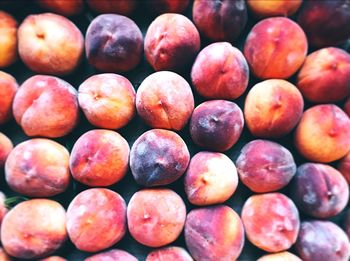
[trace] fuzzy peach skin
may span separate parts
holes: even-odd
[[[181,197],[172,190],[164,188],[157,189],[144,189],[137,192],[133,195],[128,204],[127,213],[128,226],[130,234],[137,242],[150,247],[160,247],[171,243],[177,239],[182,231],[185,223],[186,215],[186,207]]]
[[[117,249],[114,249],[107,251],[96,254],[85,259],[84,261],[138,261],[138,259],[129,253],[123,250]]]
[[[200,36],[194,24],[186,17],[179,14],[167,13],[157,17],[149,26],[145,37],[144,48],[145,56],[148,62],[155,71],[167,70],[172,71],[181,71],[190,66],[200,48]]]
[[[9,261],[13,260],[11,258],[5,251],[1,246],[0,248],[0,260],[3,261]]]
[[[15,120],[20,125],[27,136],[41,136],[53,138],[61,137],[71,132],[78,122],[79,118],[77,91],[67,82],[56,77],[43,75],[37,75],[31,77],[24,82],[19,89],[14,99],[12,108]]]
[[[184,179],[184,185],[186,194],[188,199],[192,204],[202,206],[223,203],[231,197],[235,191],[238,185],[238,177],[236,167],[229,157],[224,154],[216,152],[206,152],[202,151],[193,156],[187,169]]]
[[[87,3],[90,8],[94,11],[98,13],[114,13],[122,15],[129,15],[134,11],[137,6],[137,1],[133,0],[87,0]]]
[[[344,105],[344,110],[349,117],[350,117],[350,96],[346,101]]]
[[[37,259],[49,255],[61,247],[67,238],[67,233],[65,224],[66,216],[65,210],[58,202],[47,199],[32,199],[18,204],[8,212],[3,221],[1,228],[1,237],[2,245],[7,253],[14,257],[22,259]]]
[[[191,79],[196,91],[202,96],[208,99],[223,99],[232,100],[241,96],[247,88],[249,79],[249,68],[246,60],[240,50],[234,47],[229,42],[217,42],[205,47],[198,55],[192,67],[191,74]]]
[[[186,245],[193,258],[197,260],[217,261],[218,260],[236,260],[239,256],[244,245],[244,229],[241,219],[235,211],[229,207],[224,205],[218,205],[209,207],[195,209],[189,212],[186,219],[185,229],[184,232]]]
[[[145,123],[153,128],[158,128],[180,130],[186,125],[189,120],[194,108],[194,99],[190,85],[187,82],[183,77],[173,72],[167,71],[160,71],[162,72],[157,72],[150,75],[142,82],[137,91],[136,100],[136,106],[138,114]]]
[[[260,18],[264,18],[278,16],[290,16],[294,14],[300,7],[302,3],[302,0],[273,0],[275,1],[267,0],[247,0],[247,4],[251,12],[256,16]]]
[[[5,123],[9,121],[11,119],[12,115],[12,103],[18,88],[18,85],[15,78],[14,79],[11,75],[6,73],[2,71],[0,71],[0,125]]]
[[[302,261],[299,257],[289,252],[285,251],[283,252],[271,254],[267,254],[259,258],[257,261]]]
[[[305,34],[298,24],[288,18],[280,17],[276,17],[272,18],[268,18],[261,21],[254,26],[248,35],[244,47],[244,54],[253,73],[257,78],[264,79],[276,78],[277,79],[285,79],[291,76],[300,68],[304,61],[307,53],[308,45]]]
[[[96,127],[108,129],[118,129],[123,127],[128,124],[130,120],[134,117],[136,111],[135,106],[135,89],[127,78],[117,74],[106,73],[92,76],[87,79],[79,86],[78,93],[78,97],[79,105],[89,122]]]
[[[170,247],[159,248],[161,249],[151,251],[146,257],[146,261],[160,261],[164,260],[181,261],[193,261],[193,259],[190,255],[184,248],[180,247],[172,246],[168,246]]]
[[[338,171],[342,174],[347,181],[350,186],[350,150],[349,153],[339,161],[337,167]]]
[[[1,227],[2,221],[6,214],[7,214],[8,210],[6,206],[5,199],[6,201],[6,197],[4,193],[0,191],[0,229]],[[0,259],[1,261],[1,257]]]
[[[149,11],[155,14],[170,13],[184,13],[190,2],[189,0],[148,0],[144,2]]]
[[[36,0],[38,4],[42,7],[47,9],[53,12],[66,16],[72,16],[80,14],[83,10],[84,4],[83,0]]]
[[[300,223],[298,210],[291,199],[280,193],[266,193],[262,194],[254,195],[248,198],[243,207],[241,215],[247,237],[252,244],[261,249],[268,252],[279,252],[289,249],[296,241],[298,235]]]
[[[291,132],[297,125],[302,115],[304,106],[303,98],[299,90],[292,84],[284,80],[274,79],[270,79],[259,83],[253,86],[246,97],[244,108],[245,121],[249,130],[254,136],[264,138],[276,138],[284,136]]]
[[[243,30],[247,22],[247,8],[244,0],[214,0],[210,1],[202,0],[195,0],[193,4],[192,14],[193,20],[202,35],[214,42],[225,41],[232,42],[236,40]]]
[[[345,156],[350,151],[350,119],[345,112],[335,105],[331,104],[320,105],[314,106],[305,111],[295,132],[294,142],[297,149],[302,156],[311,161],[327,163],[337,160]]]
[[[8,67],[14,63],[17,59],[17,45],[18,41],[17,34],[17,29],[18,25],[16,20],[9,14],[3,11],[0,11],[0,32],[1,36],[0,41],[0,68]]]
[[[8,156],[12,150],[13,148],[13,144],[11,140],[4,134],[0,132],[0,168],[3,168],[5,164],[6,160]]]
[[[124,199],[117,193],[111,190],[102,188],[94,188],[83,191],[76,196],[69,205],[67,212],[67,220],[66,225],[68,233],[70,239],[77,249],[88,252],[95,252],[103,250],[112,246],[122,239],[126,232],[126,205]]]
[[[65,147],[54,141],[47,139],[31,139],[18,144],[11,152],[8,157],[5,166],[5,176],[7,183],[11,189],[23,195],[33,197],[50,197],[64,192],[67,188],[70,182],[69,161],[69,153]]]
[[[82,34],[78,28],[69,20],[63,16],[50,13],[44,13],[42,14],[30,15],[23,21],[18,30],[18,48],[19,54],[23,62],[32,70],[37,73],[43,74],[64,75],[68,74],[75,70],[79,64],[84,48],[84,39]]]
[[[57,256],[52,256],[42,259],[38,260],[40,261],[67,261],[67,259]]]
[[[127,172],[128,168],[129,151],[130,151],[127,141],[118,133],[113,131],[100,129],[101,130],[92,130],[85,133],[77,140],[72,149],[69,166],[74,179],[88,186],[109,186],[121,180]]]
[[[307,56],[305,62],[299,71],[296,85],[302,93],[304,97],[310,101],[320,103],[336,102],[343,100],[350,95],[350,54],[341,49],[333,47],[328,47],[316,51]]]

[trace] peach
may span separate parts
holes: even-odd
[[[186,170],[190,160],[190,155],[186,144],[180,136],[174,132],[168,130],[154,129],[144,133],[136,140],[132,146],[130,154],[130,166],[133,177],[138,184],[145,186],[157,186],[170,184],[181,177]]]
[[[128,79],[118,74],[106,73],[92,76],[86,80],[79,86],[78,95],[79,104],[88,121],[93,125],[100,128],[113,129],[118,129],[127,125],[134,116],[136,111],[135,106],[135,89]]]
[[[146,5],[150,12],[157,14],[168,13],[184,13],[184,12],[188,6],[190,1],[188,0],[146,0],[148,1],[144,1]]]
[[[247,8],[244,0],[229,0],[211,1],[195,0],[193,4],[192,16],[194,22],[201,34],[212,41],[218,42],[219,41],[225,41],[232,42],[236,40],[243,30],[247,22]]]
[[[213,100],[211,101],[207,101],[200,104],[194,109],[190,122],[190,134],[194,143],[199,146],[211,150],[223,152],[229,150],[238,140],[243,130],[244,122],[243,114],[240,108],[233,102],[222,100]]]
[[[274,79],[266,80],[255,85],[250,90],[246,98],[244,108],[244,114],[246,123],[249,130],[255,137],[270,138],[276,138],[284,136],[291,132],[297,125],[302,115],[304,106],[303,98],[299,90],[292,84],[284,80]]]
[[[250,10],[254,15],[260,18],[264,18],[278,16],[290,16],[294,14],[298,10],[302,3],[302,0],[292,0],[294,1],[286,0],[277,0],[273,1],[269,0],[247,0],[247,3]]]
[[[34,72],[42,74],[65,75],[74,71],[78,66],[83,53],[84,45],[84,39],[82,34],[78,28],[69,20],[63,16],[51,13],[44,13],[42,14],[30,15],[23,21],[18,30],[18,48],[19,54],[23,62]]]
[[[257,261],[302,261],[299,257],[289,252],[285,251],[283,252],[278,253],[263,255],[265,256],[260,257]]]
[[[11,259],[9,255],[5,252],[3,248],[0,247],[0,260],[3,261],[11,261]]]
[[[181,261],[193,261],[192,257],[190,255],[184,248],[180,247],[170,246],[171,247],[166,247],[156,250],[154,250],[147,255],[146,261],[160,261],[164,260]]]
[[[69,165],[73,178],[82,183],[89,186],[108,186],[116,183],[122,179],[126,174],[128,170],[129,146],[126,140],[119,134],[115,131],[99,129],[101,130],[92,130],[85,133],[77,140],[72,149]]]
[[[203,49],[198,55],[192,67],[191,76],[192,82],[197,92],[202,96],[208,99],[225,99],[230,100],[235,99],[241,96],[247,88],[249,79],[249,68],[246,60],[240,50],[234,47],[229,42],[220,42],[211,44]],[[209,3],[209,1],[203,1],[203,3]]]
[[[342,174],[347,181],[350,186],[350,150],[349,153],[343,158],[339,161],[337,167],[338,171]]]
[[[143,39],[141,31],[134,21],[125,16],[114,14],[104,14],[96,17],[90,24],[86,33],[86,42],[85,40],[86,55],[89,63],[98,70],[106,72],[124,72],[132,70],[139,64],[142,56],[142,47]]]
[[[72,16],[80,14],[83,10],[84,4],[83,0],[68,0],[70,1],[64,0],[37,0],[37,2],[40,6],[49,10],[56,13],[66,16]]]
[[[15,79],[11,75],[6,73],[2,71],[0,71],[0,125],[5,123],[9,121],[11,119],[12,115],[12,103],[18,88],[18,85]]]
[[[72,201],[69,205],[67,212],[67,218],[66,225],[68,233],[70,239],[77,249],[88,252],[95,252],[103,250],[110,247],[120,241],[126,232],[126,205],[124,199],[117,193],[111,190],[102,188],[92,188],[79,193]]]
[[[130,15],[135,9],[137,5],[137,1],[133,0],[87,0],[87,3],[89,7],[93,10],[98,13],[114,13],[122,15]]]
[[[277,78],[278,79],[285,79],[291,76],[300,68],[304,61],[307,53],[308,46],[305,34],[298,24],[287,18],[281,17],[276,17],[272,18],[268,18],[261,21],[254,26],[248,35],[244,47],[244,54],[252,71],[255,76],[261,79]]]
[[[303,261],[325,260],[348,261],[350,257],[350,243],[348,238],[344,231],[340,227],[333,223],[329,221],[319,221],[314,220],[310,221],[306,221],[302,222],[297,242],[296,243],[296,249],[297,253]]]
[[[184,233],[185,233],[185,240],[187,248],[195,260],[205,260],[209,261],[224,260],[236,260],[241,253],[244,243],[244,230],[242,222],[238,215],[234,210],[227,206],[221,205],[195,209],[189,212],[187,216]]]
[[[149,26],[145,37],[144,48],[145,56],[148,62],[155,71],[167,70],[172,71],[183,71],[189,67],[194,60],[195,57],[200,48],[200,36],[194,24],[186,17],[180,14],[171,13],[167,13],[157,17]]]
[[[1,169],[4,167],[6,160],[8,156],[12,150],[13,148],[13,144],[11,140],[4,134],[0,132],[0,167]]]
[[[67,188],[70,182],[69,161],[69,153],[65,147],[54,141],[47,139],[31,139],[18,144],[11,152],[8,157],[5,166],[5,175],[7,183],[11,189],[23,195],[33,197],[50,197],[64,192]]]
[[[0,190],[0,229],[1,227],[2,221],[7,213],[8,211],[5,201],[6,199],[5,195]],[[1,254],[0,256],[1,257]],[[1,258],[0,259],[1,261]]]
[[[177,239],[182,231],[185,223],[186,215],[186,208],[184,203],[180,196],[170,189],[144,189],[137,192],[133,195],[129,202],[127,210],[127,216],[129,232],[135,240],[144,245],[151,247],[160,247],[171,243]]]
[[[350,96],[346,101],[344,105],[344,111],[346,112],[349,117],[350,117]]]
[[[19,259],[37,259],[49,255],[61,247],[67,238],[67,233],[65,225],[66,214],[64,208],[57,202],[47,199],[32,199],[18,204],[8,212],[3,221],[1,228],[1,239],[3,247],[8,254]]]
[[[158,128],[180,130],[186,125],[191,115],[194,108],[194,99],[191,88],[185,79],[176,73],[167,71],[160,71],[152,74],[146,78],[138,88],[136,98],[136,106],[138,114],[145,123],[153,128]]]
[[[350,118],[338,106],[331,104],[320,105],[314,106],[305,111],[295,132],[294,142],[297,149],[302,156],[311,161],[321,162],[325,163],[337,160],[345,156],[349,152],[350,144]]]
[[[318,50],[308,55],[298,74],[297,85],[304,97],[310,101],[319,103],[336,102],[344,99],[350,95],[350,54],[339,48],[330,47]]]
[[[248,240],[257,247],[268,252],[280,252],[288,249],[296,242],[299,230],[300,223],[298,210],[291,199],[280,193],[268,193],[264,194],[254,195],[248,198],[243,207],[241,216]]]
[[[37,75],[31,77],[24,82],[18,90],[13,102],[13,112],[16,122],[20,125],[27,136],[41,136],[53,138],[64,136],[73,130],[79,119],[77,92],[68,82],[53,76]]]
[[[113,249],[108,251],[107,251],[97,254],[96,254],[85,259],[84,261],[138,261],[138,259],[129,253],[123,250],[117,249]]]
[[[18,25],[16,20],[9,14],[3,11],[0,11],[0,30],[1,34],[0,43],[0,68],[8,67],[14,63],[17,59],[17,45],[18,41],[17,36],[17,29]]]
[[[186,172],[184,180],[185,191],[188,199],[192,204],[202,206],[223,203],[231,197],[235,191],[238,185],[238,177],[236,167],[229,157],[224,154],[216,152],[206,152],[202,151],[193,156]]]
[[[57,256],[52,256],[42,259],[38,260],[40,261],[67,261],[67,259]]]
[[[255,192],[260,193],[271,192],[279,190],[288,185],[295,174],[297,169],[292,155],[289,150],[277,143],[266,140],[255,140],[246,144],[242,149],[237,159],[236,164],[240,179],[248,188]]]
[[[313,163],[307,163],[298,167],[297,173],[294,179],[293,179],[291,192],[293,200],[300,210],[313,217],[320,218],[329,218],[338,214],[346,207],[349,197],[349,187],[344,177],[335,169],[329,165]]]

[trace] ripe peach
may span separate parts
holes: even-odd
[[[0,260],[3,261],[11,261],[11,259],[9,255],[5,252],[3,248],[0,247]]]
[[[168,13],[184,13],[184,12],[189,4],[190,0],[146,0],[148,1],[144,1],[146,5],[150,12],[157,14]]]
[[[279,252],[289,249],[296,241],[298,235],[300,223],[298,210],[291,199],[280,193],[265,193],[267,194],[252,195],[244,204],[241,215],[247,237],[252,244],[265,251],[270,252]]]
[[[313,102],[325,103],[328,102],[336,102],[344,99],[350,95],[350,54],[339,48],[330,47],[328,48],[324,48],[316,51],[307,56],[306,60],[298,74],[297,85],[305,98]]]
[[[110,247],[120,241],[126,231],[126,205],[124,199],[117,193],[108,189],[100,188],[94,188],[83,191],[76,196],[69,205],[67,212],[67,219],[66,224],[69,237],[73,244],[80,250],[90,252],[96,252]]]
[[[83,10],[84,4],[83,0],[68,0],[70,1],[64,0],[37,0],[37,2],[40,6],[49,10],[56,13],[66,16],[72,16],[80,14]]]
[[[249,68],[246,60],[240,51],[227,42],[217,42],[219,43],[214,43],[204,48],[198,55],[192,67],[191,76],[192,82],[197,92],[202,96],[208,99],[225,99],[230,100],[235,99],[242,95],[248,86],[249,74]],[[203,1],[204,3],[208,3],[208,1]]]
[[[170,246],[171,247],[166,247],[156,250],[154,250],[147,255],[146,261],[160,261],[164,260],[179,261],[193,261],[192,257],[190,255],[184,248],[180,247]]]
[[[6,160],[8,156],[12,150],[13,148],[13,144],[11,140],[4,134],[0,132],[0,167],[1,169],[4,167]]]
[[[271,78],[284,79],[288,78],[296,72],[304,62],[307,52],[308,45],[305,34],[298,24],[287,18],[281,17],[274,17],[265,19],[256,24],[249,33],[244,46],[244,54],[252,71],[255,76],[261,79],[267,79]]]
[[[40,261],[67,261],[67,259],[57,256],[52,256],[42,259],[38,260]]]
[[[192,139],[196,145],[212,150],[222,152],[230,149],[238,140],[243,130],[244,120],[242,111],[235,103],[223,100],[213,100],[204,102],[197,106],[193,112],[190,122],[190,132]]]
[[[160,71],[152,74],[145,79],[139,87],[136,96],[136,106],[138,114],[145,123],[153,128],[158,128],[180,130],[186,125],[191,115],[194,108],[194,99],[191,88],[185,79],[176,73],[167,71]]]
[[[175,71],[182,71],[190,66],[200,48],[200,36],[194,24],[186,17],[179,14],[167,13],[157,17],[149,26],[145,37],[144,48],[145,56],[148,62],[153,68],[156,71],[166,70]]]
[[[257,261],[302,261],[299,257],[289,252],[285,251],[283,252],[278,253],[263,255],[265,256],[260,257]]]
[[[129,253],[123,250],[117,249],[113,249],[108,251],[107,251],[97,254],[96,254],[85,259],[84,261],[138,261],[138,259]]]
[[[349,153],[339,161],[337,167],[338,171],[342,174],[347,181],[350,186],[350,150]]]
[[[114,14],[104,14],[96,17],[90,24],[86,33],[86,42],[85,40],[86,55],[89,63],[98,70],[106,72],[124,72],[132,70],[139,64],[142,56],[142,46],[143,40],[141,31],[134,21],[125,16]]]
[[[0,190],[0,229],[1,227],[2,221],[5,216],[6,215],[8,211],[7,207],[5,203],[6,198],[4,194]],[[0,256],[1,257],[1,254]],[[1,261],[1,258],[0,259]]]
[[[43,136],[52,138],[61,137],[69,133],[74,128],[78,121],[79,117],[77,95],[77,91],[67,82],[61,79],[51,76],[37,75],[31,77],[24,82],[18,90],[13,102],[13,113],[16,121],[22,128],[26,135],[31,136]]]
[[[133,195],[129,202],[127,210],[127,216],[129,232],[135,240],[144,245],[151,247],[160,247],[169,244],[176,240],[182,231],[185,223],[186,215],[186,208],[184,203],[180,196],[170,189],[162,189],[144,189],[137,192]]]
[[[310,108],[304,112],[299,124],[296,129],[294,141],[297,149],[302,156],[311,161],[321,162],[325,163],[337,160],[345,156],[349,152],[350,144],[350,119],[338,106],[331,104],[326,104],[324,105],[318,105]]]
[[[33,197],[48,197],[56,195],[65,191],[70,183],[69,160],[69,153],[65,147],[54,141],[47,139],[30,139],[19,144],[13,149],[9,155],[5,165],[5,172],[6,180],[11,189],[23,195]]]
[[[8,254],[19,259],[37,259],[48,255],[52,253],[62,246],[67,237],[67,233],[65,225],[66,214],[64,209],[60,204],[55,201],[44,199],[34,199],[22,202],[17,205],[8,212],[3,221],[1,228],[1,239],[3,247]]]
[[[133,0],[87,0],[87,3],[89,7],[93,10],[98,13],[114,13],[122,15],[130,15],[135,9],[137,5],[137,1]]]
[[[6,73],[2,71],[0,71],[0,125],[5,123],[9,121],[12,116],[12,103],[18,88],[18,85],[15,79],[11,75]]]
[[[302,3],[302,0],[292,0],[294,1],[286,0],[277,0],[273,1],[267,0],[258,0],[260,1],[252,0],[247,0],[247,3],[250,10],[254,15],[258,17],[263,18],[278,16],[290,16],[294,14],[298,10]]]
[[[19,54],[22,60],[29,68],[35,72],[43,74],[65,75],[70,73],[77,68],[83,53],[84,45],[84,39],[82,34],[78,28],[69,20],[63,16],[50,13],[44,13],[42,14],[30,15],[23,21],[18,30],[18,48]]]
[[[0,29],[1,33],[0,44],[0,68],[3,68],[12,65],[17,59],[17,29],[18,25],[16,20],[9,14],[3,11],[0,11]]]
[[[109,129],[118,129],[124,127],[134,116],[136,111],[135,106],[135,91],[133,86],[127,78],[117,74],[107,73],[92,76],[86,80],[79,86],[78,95],[79,104],[89,122],[93,125],[97,127]]]
[[[193,4],[193,8],[192,12],[193,20],[202,35],[211,40],[216,42],[221,41],[225,41],[232,42],[236,40],[243,30],[247,22],[247,9],[246,4],[244,0],[229,0],[211,1],[195,0]]]
[[[344,111],[346,112],[349,117],[350,117],[350,96],[346,101],[344,105]]]

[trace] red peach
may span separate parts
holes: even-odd
[[[193,261],[192,257],[189,254],[184,248],[180,247],[170,246],[171,247],[166,247],[156,250],[154,250],[147,255],[146,260],[147,261],[160,261],[164,260],[164,261],[168,260],[175,261]]]
[[[130,15],[135,9],[137,5],[137,1],[133,0],[87,0],[87,3],[89,7],[93,10],[98,13],[114,13],[122,15]]]
[[[9,121],[12,116],[12,103],[18,88],[18,85],[15,79],[11,75],[6,73],[2,71],[0,71],[0,125],[5,123]]]
[[[302,0],[277,0],[273,1],[269,0],[247,0],[247,3],[249,8],[252,13],[258,17],[263,18],[278,16],[290,16],[294,14],[298,10],[302,3]]]
[[[70,1],[64,0],[37,0],[37,3],[42,7],[59,14],[66,16],[72,16],[80,14],[83,10],[84,4],[83,0],[68,0]]]
[[[189,4],[190,0],[146,0],[145,3],[150,12],[157,14],[168,13],[184,13],[184,12]]]
[[[9,14],[5,12],[0,10],[0,29],[1,33],[0,44],[0,68],[6,67],[12,65],[17,59],[17,41],[18,43],[17,36],[17,29],[18,25],[16,20]]]
[[[8,156],[12,150],[13,148],[13,144],[12,142],[7,136],[0,132],[0,167],[1,169],[4,167],[6,160]]]
[[[123,250],[117,249],[113,249],[108,251],[107,251],[97,254],[96,254],[85,259],[84,261],[138,261],[138,259],[129,253]]]
[[[347,181],[350,186],[350,150],[349,153],[339,161],[337,167],[338,171],[342,174]]]

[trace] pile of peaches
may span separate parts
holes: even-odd
[[[39,260],[84,260],[211,261],[256,260],[265,261],[347,261],[350,257],[350,210],[348,206],[350,175],[350,53],[350,0],[319,1],[307,0],[145,0],[49,0],[15,1],[0,1],[0,51],[0,180],[1,261],[30,259]],[[34,15],[25,10],[36,10]]]

